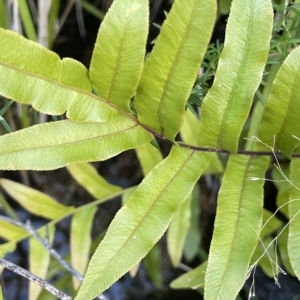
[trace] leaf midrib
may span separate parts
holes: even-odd
[[[136,232],[144,221],[147,216],[151,213],[152,209],[160,198],[164,192],[178,175],[193,155],[194,155],[195,151],[193,150],[191,153],[185,160],[181,166],[171,179],[164,187],[161,191],[157,196],[146,213],[144,215],[137,225],[135,227],[130,235],[124,243],[120,246],[119,250],[115,252],[114,256],[110,259],[105,268],[101,270],[101,272],[90,284],[90,285],[94,283],[100,279],[102,275],[103,274],[104,274],[106,269],[112,264],[116,257],[129,242],[135,234]]]
[[[109,91],[108,94],[107,98],[110,99],[113,92],[116,80],[116,78],[119,72],[120,66],[121,55],[124,41],[126,36],[128,24],[129,24],[131,20],[129,16],[129,15],[133,13],[134,11],[130,9],[130,11],[128,15],[126,16],[126,20],[124,29],[120,44],[119,46],[117,59],[113,73],[112,80],[110,83]],[[124,103],[120,102],[118,102],[122,105]],[[131,3],[131,7],[132,5],[134,3]],[[127,21],[129,18],[129,22]]]
[[[299,70],[294,78],[290,95],[290,101],[288,102],[288,106],[285,114],[284,115],[284,119],[282,123],[282,125],[277,135],[276,142],[276,148],[279,148],[278,144],[279,144],[280,140],[282,135],[285,134],[285,129],[290,118],[290,112],[292,108],[294,102],[293,99],[295,98],[292,96],[296,94],[295,91],[297,88],[296,84],[294,83],[300,81],[298,78],[300,78],[300,68]],[[298,79],[298,81],[296,80]],[[277,149],[279,150],[281,149]]]
[[[102,102],[107,105],[111,107],[112,109],[120,111],[114,104],[103,98],[101,98],[93,94],[86,91],[73,86],[67,85],[53,79],[32,73],[29,71],[12,66],[2,62],[0,62],[0,66],[1,65],[5,68],[11,69],[23,74],[29,77],[30,78],[35,78],[39,80],[47,82],[54,85],[67,90],[76,92],[79,94],[83,94],[83,95],[91,98],[94,100]],[[70,108],[66,109],[64,110],[70,110]],[[29,102],[27,103],[31,103],[33,102]]]
[[[222,288],[225,276],[230,269],[230,265],[232,260],[233,253],[233,249],[235,245],[236,239],[237,241],[238,236],[237,232],[239,231],[239,224],[241,221],[241,212],[240,208],[242,207],[243,197],[243,196],[245,192],[246,183],[246,179],[248,179],[247,174],[251,165],[252,161],[254,157],[252,155],[249,160],[245,169],[244,174],[243,182],[241,186],[241,190],[239,198],[239,206],[237,218],[235,224],[236,224],[232,241],[229,253],[229,256],[227,260],[226,266],[224,269],[224,271],[220,281],[220,285],[216,300],[217,299],[222,299],[220,298],[219,298]]]
[[[245,53],[247,53],[249,46],[249,42],[247,42],[249,39],[249,34],[251,37],[251,29],[253,22],[253,3],[254,2],[250,1],[251,8],[250,9],[250,16],[247,28],[247,35],[245,39],[246,43],[241,61],[237,74],[236,79],[231,89],[228,103],[225,109],[224,115],[222,119],[221,125],[218,136],[217,143],[217,147],[218,149],[222,149],[221,144],[222,144],[223,134],[224,128],[226,123],[227,117],[229,113],[232,101],[233,101],[233,96],[236,90],[236,87],[241,75],[244,64],[245,61],[247,56]]]
[[[82,139],[78,140],[73,142],[63,143],[59,145],[51,145],[35,147],[27,149],[17,150],[7,152],[3,153],[0,153],[0,156],[3,155],[19,152],[33,151],[39,149],[47,149],[65,147],[69,145],[75,145],[73,144],[83,143],[87,141],[89,141],[96,140],[96,139],[108,137],[114,135],[120,134],[120,133],[128,131],[139,125],[138,123],[124,129],[120,130],[110,133],[90,138]],[[82,123],[85,124],[90,124],[88,123]],[[61,121],[59,122],[63,122],[65,121]],[[65,120],[68,121],[70,120]]]
[[[190,28],[195,19],[195,13],[196,9],[195,8],[197,5],[197,1],[194,1],[194,5],[192,11],[192,13],[185,31],[184,30],[184,34],[177,51],[171,68],[169,72],[168,73],[167,79],[164,84],[162,93],[160,99],[158,110],[158,115],[159,125],[161,129],[161,134],[164,135],[164,124],[163,120],[164,120],[162,111],[165,101],[167,90],[174,73],[178,65],[179,57],[182,51],[185,42],[190,34]]]

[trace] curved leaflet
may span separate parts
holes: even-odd
[[[70,206],[66,206],[61,204],[51,197],[46,194],[22,184],[6,179],[0,179],[0,184],[4,191],[12,197],[16,201],[28,211],[36,215],[41,216],[48,219],[54,219],[58,218],[67,213],[73,211],[74,207]]]
[[[275,151],[280,150],[285,156],[290,157],[294,150],[299,146],[300,142],[299,140],[293,137],[293,135],[298,136],[300,135],[300,124],[299,120],[300,104],[300,47],[299,47],[292,51],[283,63],[276,76],[272,86],[270,94],[267,101],[267,105],[264,112],[263,117],[258,134],[259,139],[270,146],[273,145],[274,138],[275,136]],[[258,144],[257,147],[260,150],[268,150],[263,144]]]
[[[74,164],[71,164],[66,167],[68,171],[78,184],[80,184],[86,190],[95,198],[98,199],[103,198],[121,190],[121,187],[108,183],[97,171],[95,167],[88,163],[78,163]]]
[[[152,52],[144,67],[134,102],[140,122],[173,141],[183,122],[185,110],[186,102],[193,86],[198,71],[208,45],[216,16],[216,1],[212,0],[188,0],[184,1],[176,0],[162,27]],[[205,31],[200,29],[205,27]]]
[[[251,177],[263,178],[268,165],[269,157],[254,157],[238,155],[231,155],[229,159],[218,198],[217,214],[214,226],[214,231],[209,254],[208,265],[205,277],[205,299],[224,300],[231,300],[235,298],[245,282],[251,257],[256,247],[259,237],[262,222],[263,206],[263,180],[250,180]]]
[[[180,148],[175,146],[168,157],[160,163],[154,167],[141,183],[135,190],[127,202],[117,214],[109,227],[106,235],[98,247],[91,260],[86,275],[75,300],[85,300],[92,299],[97,295],[105,290],[119,278],[133,267],[145,256],[164,233],[175,213],[191,192],[195,183],[209,162],[209,158],[203,153],[198,153],[189,149]]]
[[[93,85],[99,97],[106,99],[125,111],[130,112],[129,104],[131,99],[134,95],[144,63],[145,51],[148,29],[149,6],[147,0],[128,0],[124,1],[114,1],[100,26],[91,61],[89,75]]]
[[[289,208],[289,217],[290,221],[288,239],[288,253],[290,260],[291,266],[297,277],[300,281],[300,263],[299,265],[300,257],[299,249],[300,245],[300,238],[299,234],[300,226],[300,192],[299,187],[292,185],[291,184],[289,192],[290,194],[289,201],[290,199]],[[299,181],[300,171],[300,158],[292,158],[290,165],[290,175],[289,180],[294,184]]]
[[[0,94],[15,101],[26,104],[30,104],[37,110],[46,114],[56,115],[60,115],[67,112],[67,117],[74,121],[84,122],[107,121],[118,112],[108,101],[100,98],[92,94],[92,88],[87,69],[80,63],[75,60],[68,58],[61,60],[57,54],[11,31],[0,28],[0,41],[1,45],[0,58]]]
[[[123,151],[137,147],[151,141],[151,135],[134,121],[120,114],[111,121],[103,123],[78,123],[67,120],[36,125],[29,128],[5,135],[0,137],[0,168],[6,170],[18,170],[22,169],[45,170],[49,170],[59,168],[72,163],[97,161],[107,159],[114,156]]]
[[[209,147],[227,150],[231,152],[236,152],[238,146],[238,142],[243,126],[249,114],[254,94],[258,87],[262,78],[264,68],[268,57],[270,40],[272,31],[273,14],[271,1],[251,0],[245,2],[233,0],[226,30],[225,44],[220,57],[213,85],[208,92],[202,104],[201,111],[201,120],[198,140],[198,144],[203,147]]]

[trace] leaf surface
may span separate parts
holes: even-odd
[[[143,172],[143,175],[146,176],[153,168],[157,164],[162,161],[163,157],[160,151],[161,150],[159,150],[149,143],[146,144],[141,146],[135,149],[138,158]]]
[[[188,230],[184,246],[184,256],[186,260],[190,262],[197,254],[199,250],[199,245],[201,238],[200,223],[199,225],[200,208],[199,201],[200,193],[199,186],[196,184],[192,194],[191,207],[191,218],[189,230]]]
[[[260,233],[260,237],[261,239],[268,235],[269,235],[277,230],[282,226],[282,222],[271,212],[265,209],[263,209],[263,225]]]
[[[107,159],[119,153],[128,149],[137,147],[150,141],[151,136],[135,122],[123,115],[119,115],[110,122],[100,123],[78,123],[67,120],[37,125],[9,134],[0,137],[0,169],[12,170],[21,169],[48,170],[62,167],[71,163],[98,161]]]
[[[161,29],[160,33],[150,56],[145,65],[135,99],[135,106],[138,113],[138,117],[141,123],[160,133],[173,141],[183,122],[185,110],[186,102],[194,83],[208,44],[210,39],[216,16],[216,3],[212,0],[193,0],[179,1],[175,1],[169,14]],[[201,28],[205,28],[205,30],[198,30]]]
[[[72,206],[67,207],[61,204],[54,199],[47,195],[37,190],[28,187],[22,184],[6,179],[0,179],[0,183],[3,189],[15,200],[23,207],[28,211],[36,215],[44,217],[50,219],[54,219],[58,218],[67,213],[75,209]]]
[[[16,247],[16,243],[12,242],[8,242],[4,244],[1,244],[0,247],[0,257],[5,257],[6,254],[15,251]],[[4,267],[0,267],[0,274],[1,272],[3,268]]]
[[[193,113],[188,109],[187,109],[185,113],[185,116],[183,124],[180,130],[180,134],[182,139],[185,143],[189,145],[193,145],[197,146],[197,138],[198,134],[197,130],[195,130],[199,125],[199,121]],[[211,158],[210,163],[208,167],[204,172],[204,174],[217,173],[221,173],[224,171],[217,153],[212,153],[210,154]]]
[[[253,97],[260,83],[269,52],[269,46],[272,30],[273,13],[271,1],[250,0],[245,2],[236,0],[232,2],[231,11],[227,23],[225,43],[218,64],[213,85],[207,94],[202,104],[201,111],[201,120],[198,144],[204,147],[210,147],[227,150],[233,152],[237,150],[239,138],[244,124],[249,114],[252,103]]]
[[[207,270],[205,280],[205,299],[225,300],[234,299],[246,280],[247,272],[251,257],[256,247],[258,240],[262,221],[263,205],[263,180],[250,180],[249,177],[256,177],[263,178],[268,165],[269,158],[265,157],[253,157],[238,155],[231,155],[228,161],[221,188],[219,192],[217,212],[214,228],[213,238],[211,243]]]
[[[79,163],[75,164],[71,164],[66,167],[69,172],[76,181],[78,183],[91,194],[94,198],[98,199],[103,198],[117,192],[121,190],[120,186],[113,185],[107,182],[97,171],[91,164],[87,163]]]
[[[299,120],[300,102],[300,47],[299,47],[292,51],[283,63],[277,74],[272,86],[258,134],[259,139],[271,147],[275,137],[275,151],[280,150],[285,156],[290,157],[294,150],[300,145],[300,141],[292,136],[300,136],[300,124]],[[259,143],[258,150],[266,150],[265,146]]]
[[[289,191],[290,195],[289,212],[290,226],[289,224],[288,247],[288,253],[290,260],[291,265],[299,281],[300,279],[300,263],[299,265],[300,257],[300,251],[299,253],[300,245],[300,238],[299,234],[300,230],[300,194],[299,187],[291,185]],[[300,158],[292,158],[290,165],[290,181],[294,184],[299,183],[300,169]]]
[[[143,261],[147,271],[147,273],[151,280],[159,290],[163,287],[163,276],[161,262],[162,256],[162,252],[161,247],[159,243],[156,243],[150,251],[146,256]]]
[[[41,245],[39,241],[34,237],[29,238],[29,263],[30,267],[29,269],[31,273],[36,275],[43,279],[46,279],[50,262],[50,252]],[[43,288],[35,283],[29,280],[29,300],[37,300]],[[51,226],[47,227],[42,229],[44,230],[39,231],[39,235],[43,238],[48,238],[48,243],[52,244],[54,236],[55,230],[55,226]]]
[[[207,266],[208,261],[206,261],[194,269],[182,275],[171,282],[170,287],[174,289],[190,289],[190,288],[194,289],[199,288],[203,289],[204,285],[205,274]]]
[[[276,167],[273,167],[272,172],[272,179],[274,179],[274,184],[276,187],[278,191],[276,199],[276,204],[282,214],[288,219],[289,219],[289,204],[288,206],[289,198],[289,182],[285,179],[283,177]],[[288,179],[289,176],[289,165],[285,165],[281,164],[280,166],[282,171]]]
[[[255,250],[251,259],[251,262],[259,263],[258,264],[265,274],[270,278],[272,278],[278,274],[278,268],[275,267],[275,262],[279,263],[278,262],[278,255],[274,248],[274,244],[272,245],[269,248],[270,243],[273,241],[271,236],[266,236],[263,240],[259,241],[259,242]],[[269,247],[267,251],[266,250],[267,247]]]
[[[220,0],[219,3],[219,7],[218,7],[220,11],[221,14],[225,14],[225,15],[229,13],[230,12],[230,8],[232,0]]]
[[[86,300],[94,298],[96,295],[104,291],[145,256],[166,230],[171,220],[175,213],[191,192],[195,183],[209,162],[209,157],[204,153],[198,153],[189,149],[181,148],[174,146],[169,156],[155,167],[135,190],[129,199],[123,207],[117,214],[109,227],[106,235],[98,247],[91,260],[85,277],[78,294],[75,300]]]
[[[93,206],[74,214],[72,219],[71,228],[71,257],[72,267],[76,270],[81,274],[85,274],[88,263],[90,251],[91,241],[91,233],[94,216],[97,210],[97,206]],[[82,283],[75,277],[73,277],[73,284],[76,291]]]
[[[4,220],[0,220],[0,237],[1,237],[9,241],[12,240],[12,241],[21,237],[25,235],[26,233],[25,229],[22,228],[6,221]]]
[[[188,109],[186,109],[184,117],[184,121],[180,130],[180,134],[183,141],[188,144],[191,145],[197,146],[197,131],[194,129],[197,128],[199,125],[199,119]]]
[[[288,227],[279,235],[278,240],[278,249],[280,254],[280,258],[285,270],[291,275],[295,277],[297,277],[296,276],[291,265],[288,253],[288,233],[289,229]]]
[[[92,84],[96,91],[99,97],[110,101],[123,110],[130,112],[129,103],[136,90],[144,62],[145,51],[148,28],[149,9],[147,0],[115,0],[106,15],[100,27],[92,57],[89,74]]]
[[[0,94],[6,97],[21,103],[30,104],[37,110],[46,114],[59,115],[64,114],[67,110],[67,117],[72,120],[76,121],[85,122],[106,121],[112,117],[117,111],[108,101],[100,98],[92,94],[92,88],[87,69],[80,63],[75,60],[68,58],[61,60],[58,55],[50,51],[38,44],[28,40],[21,36],[11,31],[0,28],[0,40],[1,44],[0,59]]]
[[[177,267],[181,260],[185,241],[190,226],[191,220],[191,208],[192,192],[185,202],[181,206],[175,214],[172,220],[168,229],[167,236],[167,247],[169,256],[173,267]]]

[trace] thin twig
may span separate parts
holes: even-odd
[[[70,265],[65,261],[57,251],[53,249],[53,248],[48,241],[48,240],[42,238],[38,233],[33,227],[30,221],[31,220],[27,220],[25,224],[22,227],[29,233],[34,237],[35,237],[38,242],[63,266],[64,270],[65,269],[73,275],[79,280],[81,281],[83,280],[83,276]]]
[[[59,299],[66,300],[72,300],[73,298],[61,291],[56,288],[41,278],[35,275],[19,266],[0,257],[0,264],[4,267],[10,270],[39,285],[44,289],[48,291],[53,294],[53,295]]]
[[[254,151],[242,150],[238,150],[234,153],[231,152],[227,150],[215,148],[202,147],[186,144],[182,142],[180,142],[172,141],[163,136],[163,135],[140,123],[137,123],[140,125],[146,130],[160,139],[172,145],[176,145],[180,147],[202,152],[224,153],[227,154],[239,154],[243,155],[260,156],[284,156],[283,154],[277,151],[278,152],[266,151]],[[300,153],[294,153],[290,156],[293,157],[300,157]]]
[[[2,215],[0,215],[0,219],[1,219],[17,226],[23,228],[30,234],[34,237],[63,267],[65,269],[70,273],[75,276],[78,280],[82,282],[83,280],[83,276],[69,264],[61,257],[61,255],[56,252],[50,244],[47,239],[43,239],[32,225],[30,221],[28,220],[24,225],[23,223],[10,218]],[[102,300],[108,300],[108,299],[105,295],[101,294],[99,295],[98,295],[97,299]]]

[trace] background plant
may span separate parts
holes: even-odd
[[[37,110],[47,114],[60,115],[67,111],[67,120],[43,124],[1,137],[1,169],[51,169],[78,162],[104,160],[129,148],[136,148],[145,177],[115,218],[91,260],[84,282],[77,295],[78,299],[93,298],[139,262],[159,239],[173,218],[168,235],[169,251],[173,265],[178,265],[181,257],[193,197],[191,193],[198,178],[205,169],[215,173],[222,171],[221,162],[214,152],[230,152],[218,199],[218,210],[205,279],[205,299],[234,299],[245,281],[250,261],[264,251],[258,243],[259,235],[264,244],[268,242],[268,235],[282,225],[279,220],[272,225],[270,231],[261,230],[262,217],[268,218],[268,212],[262,210],[263,182],[249,178],[263,178],[269,163],[267,156],[274,153],[265,145],[272,145],[275,136],[274,150],[290,158],[295,151],[288,177],[294,184],[286,188],[289,204],[290,232],[287,245],[280,248],[281,253],[288,251],[292,269],[297,276],[297,211],[297,197],[297,149],[299,141],[292,136],[300,136],[297,122],[298,102],[297,94],[298,47],[284,60],[291,46],[297,43],[297,3],[290,8],[286,4],[278,7],[278,15],[282,12],[283,20],[278,28],[285,29],[282,42],[275,32],[277,51],[275,57],[268,54],[272,27],[272,10],[270,2],[250,1],[245,5],[238,1],[233,2],[227,28],[225,44],[214,75],[209,68],[215,62],[215,58],[210,60],[211,49],[205,54],[206,77],[213,74],[214,82],[210,89],[195,79],[210,38],[216,8],[213,2],[206,2],[206,8],[200,0],[185,4],[186,12],[182,14],[182,1],[177,1],[169,14],[148,60],[143,64],[147,31],[147,1],[132,1],[140,8],[128,19],[120,17],[121,12],[131,12],[130,5],[116,0],[100,29],[89,71],[77,62],[67,59],[61,61],[52,53],[9,32],[1,30],[1,40],[6,48],[1,57],[1,94],[18,102],[30,104]],[[108,184],[88,165],[69,165],[70,172],[90,191],[102,183],[107,194],[94,196],[101,199],[77,209],[58,206],[53,199],[42,200],[51,208],[44,217],[53,219],[48,228],[60,219],[74,213],[75,223],[82,224],[82,219],[92,220],[95,206],[104,200],[126,192]],[[40,194],[2,178],[2,187],[35,214],[41,213]],[[154,136],[173,143],[172,151],[165,160],[150,143]],[[5,238],[12,241],[2,246],[3,254],[19,240],[25,238],[24,232],[17,238],[11,238],[11,232],[19,231],[6,223],[2,227],[9,229]],[[20,44],[24,50],[24,57],[29,58],[35,53],[35,60],[22,65],[23,57],[9,55]],[[201,105],[201,122],[185,107],[188,98],[190,107],[195,104]],[[265,144],[248,139],[244,150],[237,146],[243,144],[244,131],[250,136],[257,135]],[[192,287],[201,287],[203,277],[194,271]],[[247,122],[255,93],[261,102],[256,102],[248,129]],[[91,229],[88,223],[84,235],[76,235],[79,244]],[[114,25],[115,19],[123,22],[116,32]],[[43,92],[43,99],[34,91],[37,85]],[[47,62],[49,68],[45,70],[39,67],[39,63]],[[19,91],[15,86],[26,81],[26,86]],[[97,183],[88,188],[91,175]],[[192,102],[191,89],[199,98]],[[202,27],[206,29],[199,39],[199,31]],[[180,129],[181,140],[174,140]],[[207,267],[203,264],[199,267],[200,273]],[[273,66],[265,68],[268,59]],[[72,167],[81,171],[72,173]],[[133,106],[138,120],[132,113]],[[266,81],[260,82],[264,74]],[[124,41],[119,37],[124,33]],[[216,53],[221,53],[218,45]],[[200,133],[194,131],[199,126]],[[89,251],[85,249],[85,258]]]

